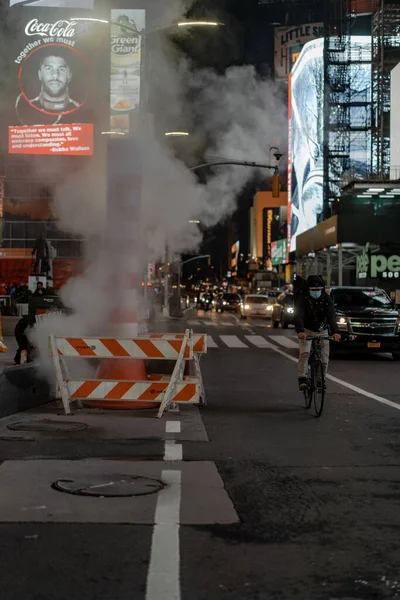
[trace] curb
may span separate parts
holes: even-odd
[[[10,367],[0,370],[0,418],[21,412],[50,402],[54,400],[54,395],[47,381],[41,378],[33,364],[22,365]]]

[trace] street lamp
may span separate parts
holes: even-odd
[[[224,24],[219,22],[213,21],[182,21],[175,24],[179,27],[195,27],[199,26],[200,27],[205,26],[214,27],[223,26]]]
[[[164,136],[165,135],[167,137],[186,137],[190,135],[188,132],[178,131],[171,131],[169,132],[165,132]]]

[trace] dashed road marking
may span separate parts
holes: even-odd
[[[181,422],[179,421],[166,421],[166,433],[180,433],[181,431]]]
[[[166,487],[158,495],[152,539],[150,560],[147,581],[146,600],[181,600],[180,572],[180,542],[179,538],[180,526],[181,482],[182,474],[180,470],[163,470],[161,478]]]

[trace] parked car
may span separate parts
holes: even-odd
[[[273,307],[273,303],[267,295],[256,294],[252,295],[247,295],[244,300],[241,304],[240,308],[241,318],[246,319],[247,317],[251,317],[270,318],[272,311]]]
[[[217,312],[231,311],[237,313],[240,311],[240,307],[242,300],[240,294],[225,293],[217,300],[216,307]]]
[[[337,321],[342,337],[340,344],[332,344],[332,350],[337,352],[341,348],[356,351],[381,352],[388,352],[392,354],[394,360],[400,360],[400,322],[399,313],[394,304],[383,289],[369,287],[332,287],[331,296],[335,306],[337,315]]]
[[[272,317],[273,327],[277,328],[280,326],[285,329],[290,325],[294,325],[295,314],[294,313],[294,297],[293,293],[289,292],[284,292],[279,295],[275,300],[273,307],[272,313]]]

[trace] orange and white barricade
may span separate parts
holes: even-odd
[[[170,407],[172,403],[186,403],[200,404],[205,402],[204,388],[201,376],[198,355],[193,348],[202,349],[203,354],[207,349],[206,335],[202,341],[198,335],[194,335],[188,329],[185,334],[173,335],[150,335],[133,338],[84,337],[80,338],[49,336],[49,352],[54,364],[57,384],[66,414],[71,414],[70,403],[76,401],[93,401],[100,400],[110,402],[139,402],[160,403],[158,418]],[[81,379],[70,377],[63,358],[107,359],[105,358],[122,359],[171,360],[176,361],[171,377],[161,376],[159,380],[132,381],[104,379]],[[185,377],[184,373],[186,361],[195,361],[195,377]]]
[[[207,405],[204,385],[200,367],[200,360],[202,355],[207,353],[207,334],[192,334],[193,352],[193,360],[186,363],[189,369],[189,374],[191,370],[194,370],[193,376],[199,380],[200,388],[200,401],[199,403],[202,407]],[[180,340],[184,338],[184,334],[156,334],[151,334],[140,335],[140,337],[152,340],[157,339],[173,339]],[[152,376],[152,379],[161,381],[166,380],[167,376]],[[193,369],[190,369],[192,365]]]

